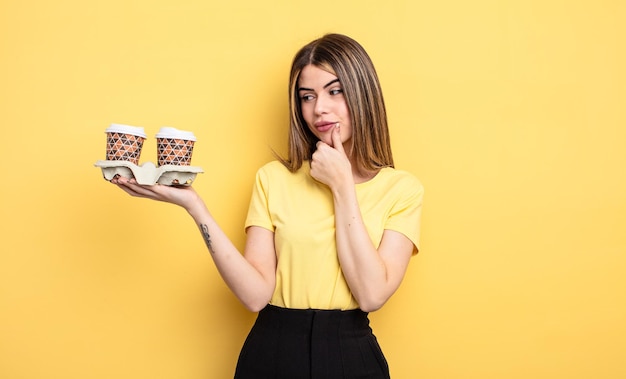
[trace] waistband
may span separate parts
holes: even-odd
[[[363,311],[360,309],[340,310],[336,309],[298,309],[281,307],[268,304],[262,311],[274,312],[279,313],[298,315],[303,316],[315,314],[325,315],[329,317],[352,317],[355,315],[367,315],[368,313]]]
[[[269,328],[279,328],[282,330],[289,329],[295,333],[312,333],[334,334],[339,336],[348,333],[371,333],[369,322],[368,314],[359,309],[349,310],[294,309],[279,307],[271,305],[267,305],[264,309],[260,311],[256,322]]]

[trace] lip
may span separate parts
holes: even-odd
[[[333,128],[337,123],[338,122],[323,121],[319,121],[314,123],[315,128],[320,132],[325,132]]]

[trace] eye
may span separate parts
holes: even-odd
[[[336,89],[332,89],[328,92],[332,95],[338,95],[343,93],[343,90],[340,88],[334,88]]]
[[[301,101],[305,102],[312,101],[314,98],[315,97],[311,94],[304,94],[300,96]]]

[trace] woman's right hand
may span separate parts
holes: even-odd
[[[189,211],[197,202],[201,200],[199,196],[191,186],[179,187],[169,186],[157,184],[153,185],[139,185],[134,178],[130,179],[123,177],[111,179],[111,183],[116,185],[130,195],[136,197],[146,198],[150,199],[174,204],[182,207]]]

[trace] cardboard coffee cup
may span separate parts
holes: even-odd
[[[180,130],[170,127],[162,127],[156,135],[157,143],[157,154],[158,166],[170,165],[185,166],[189,166],[191,163],[193,148],[196,141],[196,138],[193,132]]]
[[[107,135],[106,156],[106,160],[123,161],[128,161],[138,165],[144,141],[147,138],[143,127],[137,127],[120,124],[112,124],[104,131]]]

